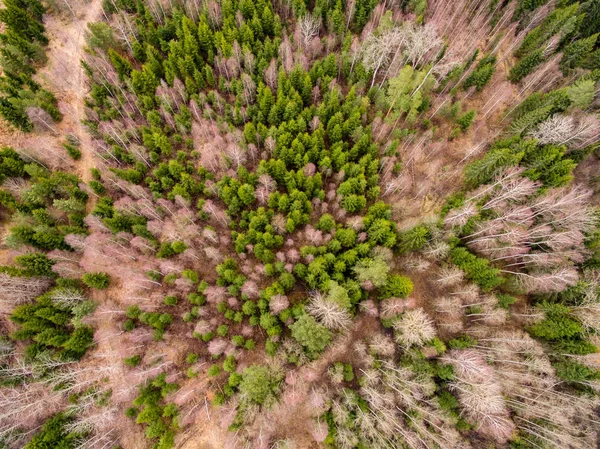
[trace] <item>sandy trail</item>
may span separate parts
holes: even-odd
[[[42,86],[55,94],[59,108],[63,114],[61,123],[52,123],[51,128],[39,129],[31,133],[25,133],[14,129],[5,123],[0,124],[0,146],[11,146],[54,169],[66,170],[77,173],[84,181],[89,181],[91,177],[90,169],[95,166],[90,136],[81,121],[85,116],[84,100],[89,90],[85,74],[80,62],[84,53],[86,24],[99,20],[102,16],[102,0],[64,0],[64,9],[62,13],[48,13],[45,17],[46,34],[50,42],[46,48],[47,64],[38,70],[35,78]],[[80,150],[82,154],[80,161],[72,160],[61,145],[69,133],[77,136],[81,142]]]
[[[60,107],[64,115],[63,121],[55,127],[60,135],[56,137],[62,139],[69,133],[76,135],[80,140],[82,157],[75,165],[76,171],[83,180],[88,182],[91,178],[90,169],[95,165],[92,151],[91,138],[81,120],[85,118],[84,100],[88,92],[86,77],[80,62],[84,53],[85,39],[85,33],[88,23],[98,21],[102,16],[102,0],[74,1],[65,1],[65,12],[62,16],[50,15],[46,17],[46,32],[50,42],[47,49],[48,63],[38,74],[39,79],[53,91],[58,98]]]

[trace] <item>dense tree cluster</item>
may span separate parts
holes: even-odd
[[[14,246],[20,244],[30,245],[44,250],[63,249],[70,248],[64,240],[65,235],[75,233],[85,233],[85,204],[89,195],[79,187],[79,178],[75,175],[66,172],[52,171],[35,162],[26,163],[11,147],[0,150],[1,162],[0,169],[2,173],[0,177],[5,180],[5,188],[0,188],[0,207],[7,209],[9,213],[15,213],[23,217],[11,229],[10,244]]]
[[[541,23],[527,33],[520,46],[515,52],[515,56],[519,58],[518,62],[511,70],[509,78],[512,82],[518,82],[531,73],[554,53],[562,52],[560,67],[564,74],[578,67],[592,70],[600,69],[599,49],[597,45],[598,37],[597,31],[599,23],[598,18],[599,5],[594,1],[588,1],[580,3],[563,4],[547,15]]]
[[[56,286],[43,295],[36,298],[34,303],[17,306],[11,314],[11,320],[19,325],[19,329],[10,336],[16,340],[26,340],[31,342],[26,350],[27,356],[34,359],[42,353],[47,353],[54,357],[70,359],[80,359],[93,343],[93,328],[80,322],[83,317],[93,311],[95,305],[85,299],[82,291],[78,289],[77,284],[67,279],[59,279]]]

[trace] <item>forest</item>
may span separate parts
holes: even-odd
[[[594,449],[600,441],[600,0],[2,0],[0,18],[0,449]]]

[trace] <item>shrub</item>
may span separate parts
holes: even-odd
[[[582,333],[584,330],[580,323],[569,316],[570,312],[569,308],[560,304],[555,304],[543,303],[540,307],[545,313],[545,319],[529,328],[529,332],[536,337],[548,340],[558,340],[573,337]]]
[[[194,353],[188,353],[186,357],[186,363],[189,364],[193,364],[197,362],[199,358],[198,354]]]
[[[89,287],[101,290],[107,288],[110,283],[110,277],[107,273],[99,272],[94,273],[85,273],[81,279],[84,284]]]
[[[123,324],[123,330],[129,332],[127,331],[132,331],[135,327],[135,322],[131,319],[127,319]]]
[[[100,182],[96,180],[92,180],[88,183],[93,192],[97,194],[98,195],[102,195],[107,192],[104,186],[101,182]]]
[[[556,371],[557,377],[569,383],[580,383],[585,384],[594,381],[600,380],[600,371],[591,368],[574,361],[566,359],[553,365]]]
[[[57,275],[52,271],[52,267],[55,263],[55,261],[48,258],[45,254],[39,253],[33,253],[29,254],[21,255],[15,258],[15,262],[24,268],[25,272],[24,274],[35,276],[41,276],[54,277]]]
[[[214,364],[210,366],[207,372],[209,376],[214,377],[219,376],[221,373],[221,369],[218,365]]]
[[[410,278],[398,275],[393,274],[388,276],[385,286],[381,290],[379,295],[380,299],[385,299],[393,297],[405,298],[409,296],[413,289],[413,284]]]
[[[428,228],[422,225],[419,225],[399,235],[398,247],[399,251],[403,253],[420,250],[426,245],[430,238],[431,234]]]
[[[515,297],[505,294],[497,294],[496,296],[498,300],[498,306],[502,308],[509,309],[510,305],[514,304],[517,300]]]
[[[235,357],[231,356],[227,356],[223,363],[223,370],[229,373],[233,373],[235,371],[236,363]]]
[[[78,147],[69,143],[66,142],[62,144],[65,149],[71,158],[75,160],[79,160],[81,157],[81,152]]]
[[[463,84],[463,88],[466,89],[472,86],[476,87],[477,91],[481,91],[483,88],[489,81],[492,77],[495,71],[496,58],[492,55],[488,55],[480,60],[475,69],[465,80]]]
[[[569,70],[579,66],[591,53],[594,49],[600,33],[596,33],[586,38],[577,40],[569,44],[563,51],[563,57],[560,63],[560,67],[565,75]]]
[[[195,271],[186,269],[182,271],[182,277],[189,280],[190,281],[196,285],[199,281],[199,276],[197,272]]]
[[[136,424],[145,424],[145,435],[147,439],[156,440],[155,447],[162,449],[169,449],[173,447],[175,431],[177,427],[176,419],[177,411],[175,404],[164,404],[163,399],[168,395],[178,389],[178,385],[173,383],[166,383],[166,374],[161,374],[141,387],[139,394],[134,400],[133,405],[140,408],[136,418]]]
[[[80,359],[93,344],[93,337],[94,331],[92,327],[81,325],[75,328],[72,324],[75,318],[73,310],[69,308],[57,307],[51,298],[50,293],[39,297],[32,303],[23,304],[14,308],[10,317],[12,321],[20,325],[19,329],[11,334],[11,338],[17,340],[27,340],[32,342],[25,351],[29,357],[34,357],[44,350],[51,357],[55,356],[75,360]]]
[[[134,356],[127,358],[124,359],[124,364],[130,367],[135,367],[140,363],[142,359],[140,355],[134,355]]]
[[[176,305],[178,302],[178,298],[175,296],[166,296],[164,299],[164,303],[167,305],[172,306]]]
[[[334,228],[336,224],[334,218],[329,214],[325,214],[320,217],[317,227],[317,228],[323,231],[324,232],[328,232]]]
[[[475,111],[471,110],[462,115],[458,117],[456,121],[462,132],[464,132],[470,127],[474,120],[475,116]]]
[[[244,345],[245,340],[243,336],[239,335],[234,335],[231,340],[234,345],[238,347],[240,347]]]
[[[353,268],[354,273],[355,271],[357,281],[361,283],[368,282],[372,283],[373,286],[377,287],[381,287],[386,284],[388,275],[390,268],[384,260],[380,258],[376,258],[374,259],[361,259]]]
[[[190,293],[187,297],[188,301],[193,305],[197,306],[201,306],[205,304],[206,302],[206,298],[204,295],[197,293]]]

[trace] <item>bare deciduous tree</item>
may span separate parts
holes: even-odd
[[[571,149],[578,149],[596,143],[600,140],[600,122],[595,117],[587,115],[583,116],[578,119],[572,116],[557,114],[552,116],[542,123],[529,134],[541,144],[567,145]]]
[[[321,324],[330,329],[343,329],[347,328],[351,325],[352,321],[350,314],[336,303],[327,299],[325,296],[318,292],[314,292],[311,296],[309,303],[307,306],[307,312],[315,317]]]
[[[415,346],[421,346],[433,339],[436,335],[436,331],[433,322],[427,314],[422,308],[406,311],[398,320],[394,322],[395,340],[403,347],[408,348]]]
[[[311,14],[307,14],[300,18],[297,23],[297,27],[302,38],[303,48],[307,49],[313,38],[318,36],[321,24],[321,17],[316,17]]]

